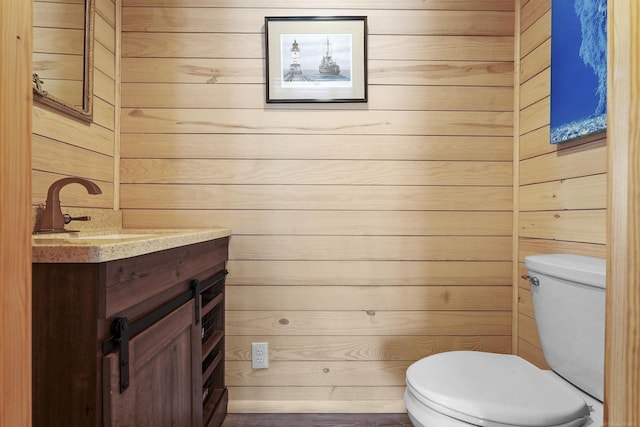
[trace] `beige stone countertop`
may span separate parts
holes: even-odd
[[[130,229],[84,232],[45,233],[32,235],[32,263],[98,263],[131,257],[230,236],[231,230],[227,228],[208,228],[206,229],[148,229],[134,230]]]

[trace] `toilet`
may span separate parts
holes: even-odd
[[[566,254],[529,255],[525,259],[536,318],[542,349],[551,371],[541,370],[519,356],[476,351],[452,351],[431,355],[415,362],[407,369],[404,399],[409,417],[415,427],[448,427],[471,426],[504,427],[543,427],[603,426],[605,294],[605,260],[597,258]]]

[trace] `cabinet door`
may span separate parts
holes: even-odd
[[[194,351],[200,337],[194,325],[194,304],[193,300],[186,303],[129,341],[129,387],[121,394],[119,390],[119,353],[115,352],[104,357],[104,406],[105,426],[156,427],[170,426],[175,427],[188,427],[200,425],[202,414],[202,401],[195,396],[200,394],[200,377],[196,374],[201,368]]]

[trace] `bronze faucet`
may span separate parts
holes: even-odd
[[[40,219],[39,226],[35,232],[66,232],[64,225],[75,219],[89,220],[90,217],[73,218],[68,215],[64,215],[61,210],[61,206],[59,196],[61,189],[65,186],[72,183],[77,183],[83,185],[87,190],[89,194],[102,194],[101,189],[94,183],[86,179],[78,177],[67,177],[56,181],[49,186],[45,209]]]

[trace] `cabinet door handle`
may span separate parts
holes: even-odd
[[[119,358],[120,393],[123,393],[129,386],[129,324],[127,318],[120,317],[114,320],[112,324],[112,331],[118,344],[120,349]]]

